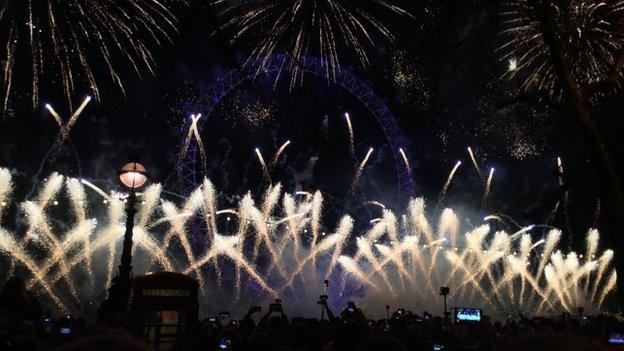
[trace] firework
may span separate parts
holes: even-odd
[[[200,155],[202,166],[202,170],[205,174],[206,170],[206,168],[207,162],[206,153],[203,142],[201,138],[197,124],[197,123],[201,116],[201,114],[196,115],[198,116],[193,116],[192,119],[192,123],[191,127],[192,131],[197,143],[197,147],[200,153]]]
[[[482,205],[482,209],[484,209],[488,200],[491,191],[491,187],[493,179],[494,173],[494,169],[493,166],[490,170],[489,175],[486,182],[484,196],[483,195]]]
[[[480,177],[482,177],[482,173],[480,168],[478,164],[472,149],[471,147],[468,147],[467,150],[471,159],[472,162]]]
[[[352,193],[355,189],[361,177],[363,171],[368,161],[374,150],[371,146],[368,151],[364,158],[357,169],[352,183],[351,186],[350,192]]]
[[[563,171],[564,173],[562,159],[559,157],[557,157],[557,167],[559,183],[560,186],[563,186]]]
[[[442,202],[450,186],[455,174],[461,165],[462,163],[461,161],[457,161],[457,162],[452,169],[446,181],[440,194],[439,201],[440,202]]]
[[[291,142],[292,141],[288,140],[280,147],[270,161],[269,172],[272,171],[275,166],[276,165],[280,155],[281,155]]]
[[[239,42],[253,37],[254,43],[245,64],[257,64],[259,72],[273,55],[280,51],[286,51],[296,63],[305,55],[312,55],[320,58],[328,78],[334,79],[340,70],[342,60],[339,53],[347,49],[354,54],[363,65],[371,64],[367,50],[375,45],[378,37],[391,42],[395,40],[394,34],[384,19],[389,15],[410,16],[408,12],[391,0],[365,0],[355,1],[333,0],[296,0],[292,1],[270,0],[250,2],[242,1],[233,2],[226,0],[212,0],[212,4],[218,8],[226,21],[223,28],[232,32],[232,42]],[[291,79],[291,86],[302,76],[303,71],[295,64]],[[258,39],[259,32],[265,34]]]
[[[3,105],[5,112],[14,93],[15,82],[27,76],[32,81],[31,91],[33,108],[38,104],[40,87],[51,82],[61,88],[68,101],[76,89],[88,87],[96,99],[100,98],[99,85],[104,80],[109,80],[123,91],[124,87],[121,70],[123,63],[140,75],[143,70],[154,73],[155,61],[149,47],[153,45],[160,45],[163,40],[170,40],[169,34],[175,30],[175,20],[167,0],[141,0],[103,1],[97,0],[37,1],[7,0],[0,3],[0,39],[4,63],[3,72]],[[102,68],[107,77],[102,76]]]
[[[349,113],[345,113],[345,118],[349,134],[349,147],[350,153],[353,159],[355,160],[355,153],[354,136],[354,132],[352,123],[350,117]]]
[[[402,148],[400,148],[399,151],[405,164],[406,168],[407,169],[410,174],[411,172],[411,166],[408,158],[406,154]]]
[[[110,198],[102,189],[98,187],[94,184],[84,179],[80,179],[80,182],[85,185],[92,189],[96,192],[101,195],[104,200],[102,201],[106,204],[110,199]]]
[[[257,156],[258,160],[261,165],[263,173],[263,177],[265,177],[270,183],[270,174],[267,165],[261,152],[259,149],[260,148],[255,148],[255,150],[254,150]]]
[[[371,200],[366,202],[366,204],[369,204],[374,205],[379,207],[383,210],[387,209],[386,208],[386,206],[382,203],[378,201],[374,200]]]
[[[321,192],[295,197],[283,192],[279,185],[268,187],[258,207],[250,195],[245,195],[239,202],[237,210],[220,208],[216,195],[218,190],[206,178],[201,186],[193,191],[180,207],[162,197],[162,187],[156,183],[137,196],[142,199],[134,229],[133,263],[136,274],[160,269],[187,273],[200,281],[200,294],[205,301],[232,301],[236,303],[286,296],[294,306],[303,306],[317,290],[317,281],[324,278],[336,283],[337,293],[348,298],[347,283],[365,287],[364,303],[377,303],[391,298],[407,306],[434,307],[439,286],[452,286],[456,303],[487,307],[495,314],[507,315],[512,310],[539,313],[571,312],[581,305],[588,312],[598,312],[605,299],[616,287],[616,271],[612,268],[613,250],[599,251],[599,233],[595,230],[588,230],[584,254],[564,253],[557,248],[562,232],[553,229],[544,237],[534,241],[528,232],[535,226],[528,226],[513,234],[502,231],[492,233],[489,225],[463,229],[463,221],[452,209],[444,209],[435,228],[427,219],[424,199],[411,199],[407,212],[399,215],[387,209],[361,233],[350,216],[344,215],[333,227],[333,231],[316,236],[324,221],[322,214],[323,198]],[[101,291],[101,286],[92,286],[93,281],[109,281],[122,243],[123,221],[123,202],[111,197],[105,218],[90,218],[101,211],[91,211],[92,204],[82,182],[53,173],[34,200],[19,203],[32,234],[23,239],[20,233],[10,231],[0,222],[0,258],[15,262],[15,273],[23,277],[31,290],[63,313],[77,313]],[[73,220],[61,228],[53,224],[58,221],[48,207],[57,199],[66,201]],[[210,228],[201,237],[189,229],[189,218],[200,217]],[[8,193],[12,192],[10,172],[0,167],[0,182]],[[233,230],[223,226],[216,219],[222,212],[235,217]],[[202,249],[190,247],[191,239],[205,242]],[[355,247],[347,248],[350,238],[355,238]],[[231,279],[227,272],[231,268],[237,279]],[[37,248],[28,243],[37,239]],[[3,195],[2,201],[10,201],[9,196]],[[222,308],[218,303],[209,308]],[[405,217],[405,225],[397,220]]]
[[[521,91],[533,88],[544,90],[557,97],[561,92],[557,85],[557,70],[552,63],[548,40],[544,33],[545,20],[549,15],[556,38],[565,46],[565,58],[574,79],[583,86],[607,78],[617,57],[621,51],[621,43],[624,38],[624,1],[620,0],[609,1],[597,0],[573,0],[561,2],[550,2],[527,0],[508,0],[503,6],[502,14],[504,27],[502,34],[504,41],[499,49],[502,61],[506,61],[509,66],[503,77],[517,82]]]
[[[256,127],[261,125],[272,119],[275,112],[275,108],[274,104],[270,101],[267,103],[256,101],[252,102],[247,101],[243,102],[235,101],[238,106],[239,113],[239,117],[248,124]]]
[[[76,122],[78,118],[91,100],[91,96],[86,96],[82,102],[79,106],[72,114],[66,123],[64,123],[60,115],[54,109],[50,104],[46,103],[45,107],[50,113],[52,115],[59,126],[61,137],[64,140],[68,138],[70,133],[71,129]]]
[[[201,138],[197,124],[200,118],[201,118],[201,114],[193,114],[191,117],[189,126],[186,137],[181,150],[179,158],[177,162],[177,167],[180,167],[184,159],[187,155],[188,149],[190,145],[190,142],[193,137],[196,139],[198,149],[199,149],[202,166],[202,170],[205,174],[206,170],[206,157],[204,145]]]
[[[427,71],[423,68],[427,66],[414,55],[405,50],[400,50],[395,53],[392,58],[392,77],[394,84],[402,98],[401,101],[405,104],[409,104],[410,107],[419,110],[425,110],[430,106],[433,99],[435,90],[432,85],[431,80],[425,73]]]

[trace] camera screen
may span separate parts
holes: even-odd
[[[60,329],[60,333],[63,334],[69,334],[71,333],[71,329],[68,327],[61,327]]]
[[[474,322],[481,321],[481,311],[480,309],[472,308],[457,308],[455,313],[455,317],[456,321],[467,321]]]
[[[230,348],[231,343],[230,340],[226,339],[222,339],[219,344],[219,348],[222,350],[226,350]]]

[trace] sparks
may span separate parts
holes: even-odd
[[[406,154],[402,148],[399,148],[399,151],[405,164],[406,168],[407,169],[410,174],[411,172],[411,167],[408,159]]]
[[[389,25],[389,19],[397,16],[410,17],[408,12],[391,0],[362,0],[350,2],[332,0],[290,1],[273,0],[254,2],[240,2],[233,4],[225,0],[211,0],[212,4],[221,9],[222,16],[227,18],[223,28],[231,32],[231,42],[240,42],[253,37],[255,43],[246,61],[246,65],[257,65],[259,72],[276,52],[286,51],[294,62],[299,62],[306,55],[310,54],[320,58],[323,64],[327,78],[334,79],[340,71],[342,58],[340,54],[345,49],[352,52],[363,65],[370,65],[368,49],[373,48],[376,42],[375,38],[381,38],[387,41],[395,41],[395,36]],[[304,71],[295,66],[291,78],[291,86],[302,79]],[[258,39],[257,33],[268,29],[268,33]]]
[[[38,105],[40,86],[52,80],[58,81],[59,90],[69,101],[77,88],[88,89],[93,93],[96,100],[100,100],[100,85],[103,80],[112,81],[123,93],[124,83],[121,73],[123,67],[128,66],[138,75],[146,71],[153,73],[156,63],[150,48],[162,45],[163,41],[170,41],[170,34],[176,31],[176,22],[169,0],[125,0],[112,2],[99,0],[35,1],[8,0],[0,4],[0,27],[4,28],[0,40],[5,50],[2,90],[3,99],[1,103],[5,113],[12,101],[19,93],[15,87],[20,85],[15,83],[27,76],[31,77],[30,93],[33,107]],[[21,19],[28,19],[28,25],[23,27]],[[107,73],[103,77],[101,71]]]
[[[482,209],[484,209],[487,203],[491,191],[491,187],[493,179],[494,174],[494,170],[493,166],[490,170],[489,175],[486,182],[485,190],[482,202]]]

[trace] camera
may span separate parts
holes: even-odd
[[[317,302],[318,305],[322,305],[326,304],[328,299],[328,295],[321,295],[320,294],[319,299]]]
[[[357,309],[354,302],[353,301],[349,301],[347,305],[347,311],[350,313],[354,313]]]
[[[218,317],[212,317],[208,319],[208,324],[207,322],[208,327],[215,331],[218,331],[222,328],[220,320]]]
[[[275,299],[275,302],[270,304],[270,310],[274,312],[277,312],[282,313],[283,311],[281,302],[283,301],[280,299]]]

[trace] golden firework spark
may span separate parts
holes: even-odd
[[[502,34],[504,41],[498,50],[501,55],[501,61],[508,66],[502,78],[517,81],[519,90],[541,89],[556,97],[560,95],[560,89],[557,85],[557,71],[552,62],[550,50],[542,25],[546,16],[550,17],[554,32],[565,46],[565,56],[573,79],[583,86],[605,79],[610,74],[614,63],[621,52],[624,38],[624,1],[620,0],[609,1],[599,0],[573,0],[561,2],[548,2],[528,0],[506,0],[502,7],[503,27]]]
[[[411,166],[408,158],[406,154],[402,148],[400,148],[399,151],[405,164],[406,168],[408,172],[411,172]]]
[[[374,46],[377,38],[394,41],[395,37],[388,24],[384,20],[386,14],[410,16],[408,12],[392,0],[361,0],[355,1],[333,0],[296,0],[288,1],[276,0],[231,2],[227,0],[211,0],[213,4],[227,20],[223,28],[232,32],[231,42],[239,42],[250,38],[254,38],[254,44],[245,64],[257,64],[259,72],[276,52],[286,51],[295,62],[299,62],[303,56],[311,54],[320,58],[328,78],[334,79],[340,70],[342,58],[339,53],[345,48],[355,54],[360,62],[365,65],[370,65],[368,49]],[[296,64],[291,75],[291,86],[302,78],[303,70]],[[258,39],[258,33],[266,34]]]
[[[48,103],[45,104],[45,107],[50,113],[52,115],[59,126],[60,132],[61,140],[67,139],[72,128],[78,119],[78,118],[91,100],[91,96],[86,96],[83,100],[79,107],[74,111],[66,123],[64,123],[59,113]]]
[[[0,26],[3,30],[0,35],[4,65],[2,72],[2,105],[5,113],[13,97],[17,95],[16,82],[27,77],[32,81],[31,92],[33,108],[38,104],[41,86],[45,83],[59,88],[69,101],[75,90],[89,88],[96,100],[100,99],[100,84],[105,80],[109,80],[123,92],[122,66],[128,66],[139,75],[144,71],[154,72],[155,61],[149,46],[161,44],[163,40],[170,40],[170,33],[175,31],[176,21],[171,11],[171,0],[71,0],[57,1],[7,0],[0,3]],[[184,0],[175,3],[185,4]],[[101,76],[104,71],[107,77]]]

